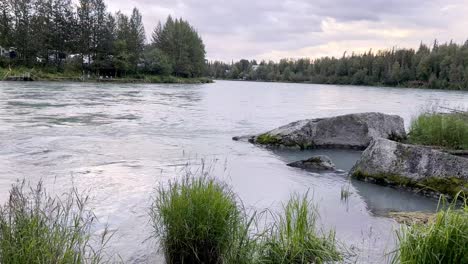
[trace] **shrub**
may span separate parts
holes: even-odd
[[[462,209],[457,209],[456,198],[448,208],[437,213],[434,219],[427,224],[415,224],[411,226],[404,226],[396,234],[400,244],[393,258],[393,263],[412,264],[449,263],[468,263],[468,207],[466,197]]]
[[[231,189],[226,185],[206,176],[197,177],[188,175],[179,181],[170,182],[167,188],[162,187],[158,189],[158,193],[152,207],[151,214],[154,223],[155,233],[161,244],[167,263],[225,263],[230,259],[241,259],[242,255],[247,253],[245,246],[251,245],[248,235],[248,227],[243,220],[243,214]]]
[[[79,196],[76,190],[71,191],[64,200],[48,196],[40,183],[35,188],[31,188],[29,192],[25,191],[25,181],[16,183],[10,192],[10,197],[6,204],[0,208],[0,263],[41,263],[103,263],[102,250],[110,237],[106,231],[100,239],[101,246],[98,250],[91,247],[91,230],[95,217],[86,207],[87,198]]]
[[[320,234],[316,227],[317,214],[315,209],[308,200],[306,195],[302,197],[294,195],[283,208],[282,214],[278,215],[269,235],[265,237],[260,263],[285,263],[321,263],[341,260],[341,255],[336,247],[335,233],[333,231],[328,234]]]
[[[468,149],[468,113],[454,113],[450,114],[434,113],[426,113],[419,116],[419,117],[412,121],[409,134],[409,139],[411,143],[444,147],[454,149]]]

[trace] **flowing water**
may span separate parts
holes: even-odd
[[[270,208],[274,210],[294,192],[304,193],[309,190],[319,208],[320,222],[324,229],[335,228],[337,236],[355,255],[358,263],[383,263],[385,254],[394,248],[394,230],[399,226],[392,220],[381,215],[392,210],[423,211],[434,210],[437,202],[410,193],[356,181],[348,181],[345,173],[316,174],[285,166],[287,162],[304,158],[316,153],[329,155],[341,170],[349,170],[359,156],[358,151],[273,151],[242,142],[231,141],[233,136],[262,132],[299,119],[334,116],[340,114],[373,111],[402,115],[407,127],[412,117],[426,107],[437,104],[456,107],[468,107],[468,93],[464,92],[390,88],[247,82],[218,81],[214,84],[194,85],[161,85],[22,82],[0,82],[0,203],[6,202],[11,184],[22,177],[33,183],[42,179],[50,192],[59,194],[74,186],[89,193],[92,198],[91,206],[100,220],[99,229],[107,223],[116,232],[109,245],[109,252],[118,253],[126,263],[156,263],[162,260],[156,249],[156,241],[150,239],[151,233],[148,211],[155,186],[177,176],[188,161],[196,167],[202,158],[214,166],[214,174],[230,183],[249,208]],[[347,201],[341,201],[341,188],[348,185],[351,195]]]

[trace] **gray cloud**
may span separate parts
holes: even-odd
[[[243,0],[231,1],[199,0],[113,0],[108,2],[109,10],[129,12],[134,5],[142,11],[148,36],[159,20],[164,21],[168,14],[177,17],[182,17],[190,22],[201,34],[206,44],[208,58],[228,61],[242,58],[277,59],[283,56],[294,57],[332,55],[342,54],[346,50],[363,50],[383,48],[389,48],[395,45],[405,47],[416,47],[420,41],[430,41],[436,37],[444,41],[452,40],[461,41],[468,37],[464,32],[468,24],[465,15],[468,10],[468,4],[466,0],[325,0]]]

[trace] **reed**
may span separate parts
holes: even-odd
[[[79,195],[76,189],[72,190],[62,198],[54,197],[47,194],[40,182],[35,188],[27,188],[24,181],[15,183],[11,189],[9,199],[4,206],[0,206],[0,263],[18,264],[27,263],[37,264],[48,263],[105,263],[103,248],[111,236],[106,230],[97,243],[93,243],[91,229],[95,221],[95,216],[87,207],[88,198]]]
[[[308,199],[306,194],[305,196],[293,195],[283,208],[282,212],[275,217],[275,221],[269,233],[265,238],[260,259],[260,263],[278,264],[295,263],[321,263],[337,261],[342,259],[341,255],[337,248],[334,230],[326,234],[318,230],[316,226],[317,213],[315,208]]]
[[[241,260],[251,253],[248,248],[252,246],[248,232],[249,223],[245,221],[244,215],[233,191],[225,184],[203,175],[199,177],[189,175],[178,181],[170,182],[168,186],[159,188],[151,212],[155,234],[161,244],[167,263],[225,263],[229,260]]]
[[[409,134],[409,139],[410,143],[434,146],[438,146],[451,149],[466,150],[468,149],[468,113],[461,112],[458,112],[447,114],[432,112],[428,112],[421,115],[412,121]]]
[[[461,209],[456,199],[445,209],[438,212],[434,219],[427,224],[416,224],[409,226],[404,226],[397,232],[397,236],[399,243],[399,247],[393,258],[393,263],[411,264],[454,263],[468,263],[468,208],[467,199],[463,198],[463,204]]]

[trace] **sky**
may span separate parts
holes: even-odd
[[[108,9],[114,12],[119,10],[130,15],[132,7],[136,7],[141,11],[147,35],[150,36],[155,25],[160,21],[165,21],[168,15],[188,20],[200,34],[206,46],[207,59],[229,62],[241,59],[272,60],[277,61],[282,58],[315,58],[325,56],[342,56],[345,51],[348,55],[352,52],[360,53],[370,50],[388,49],[393,47],[406,48],[417,48],[421,42],[431,44],[435,38],[442,42],[454,41],[461,44],[468,39],[468,0],[255,0],[235,0],[231,1],[217,0],[107,0]]]

